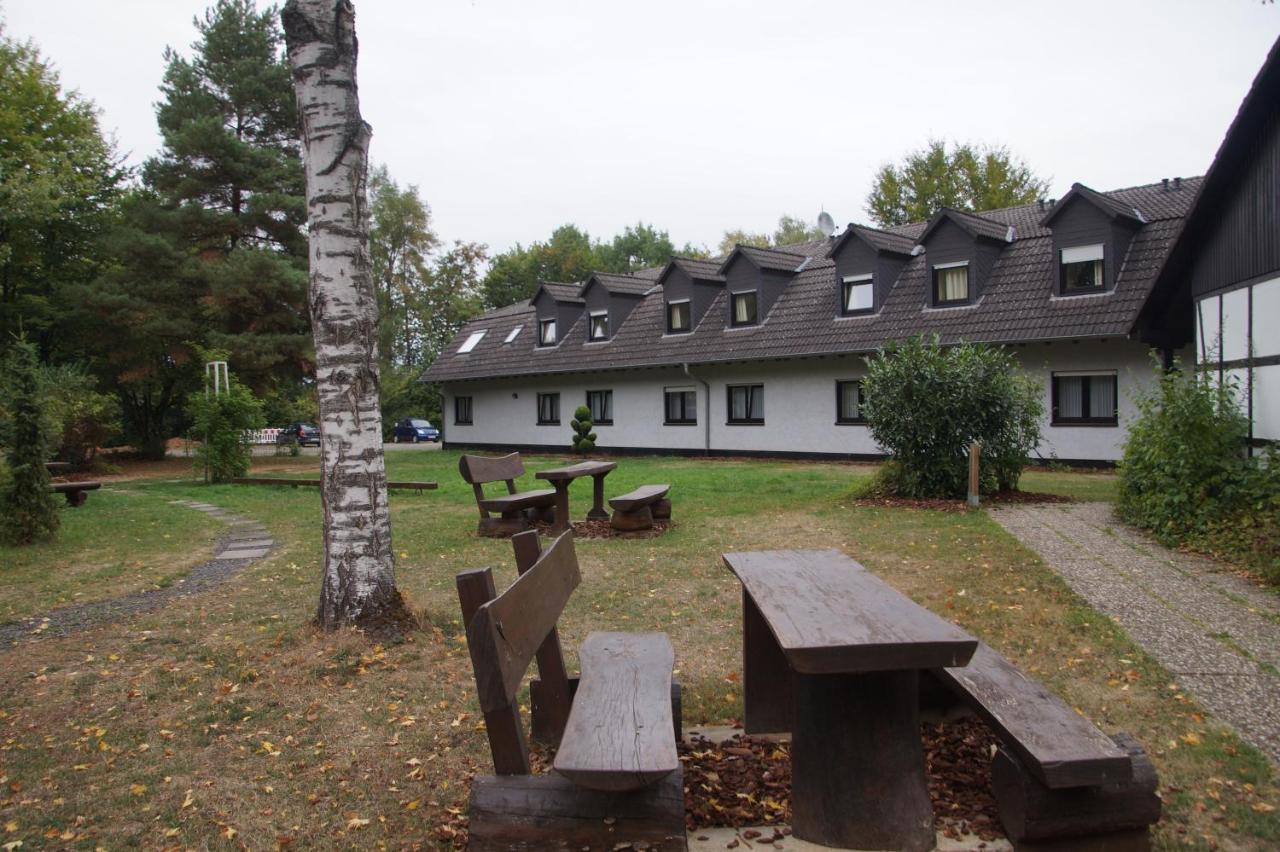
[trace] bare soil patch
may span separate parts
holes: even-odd
[[[631,539],[651,539],[665,534],[673,526],[670,520],[655,520],[652,529],[639,531],[623,532],[613,529],[608,520],[579,520],[573,523],[574,537],[578,539],[608,539],[612,538]],[[553,537],[552,524],[545,522],[534,522],[533,526],[541,536]]]
[[[927,509],[946,512],[965,512],[969,510],[966,501],[941,498],[912,498],[892,496],[871,496],[856,499],[851,501],[854,506],[871,506],[885,508]],[[1063,495],[1015,490],[1007,490],[980,497],[983,504],[1015,504],[1070,503],[1077,502],[1074,498]]]

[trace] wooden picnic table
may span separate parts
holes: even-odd
[[[586,476],[592,476],[594,481],[593,506],[587,514],[588,519],[608,519],[609,515],[604,506],[604,478],[618,466],[615,462],[595,461],[587,461],[572,465],[540,471],[536,474],[536,478],[551,482],[555,490],[555,515],[552,533],[559,534],[570,527],[569,514],[568,487],[574,479]]]
[[[796,838],[832,846],[881,849],[933,849],[935,837],[918,716],[919,670],[967,665],[978,640],[888,586],[844,554],[830,550],[727,553],[723,561],[743,584],[745,726],[748,733],[791,730],[793,831]]]

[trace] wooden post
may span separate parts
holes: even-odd
[[[968,505],[975,508],[979,506],[979,477],[981,448],[980,444],[974,440],[969,447],[969,464]]]

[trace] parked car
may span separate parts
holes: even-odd
[[[303,423],[293,423],[279,431],[275,443],[286,445],[295,443],[301,446],[311,444],[320,447],[320,429],[315,425]]]
[[[439,442],[441,438],[439,430],[426,420],[414,418],[406,418],[397,422],[393,428],[392,439],[394,443],[408,442],[415,443],[422,441]]]

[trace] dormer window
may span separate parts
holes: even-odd
[[[969,278],[969,263],[961,262],[935,265],[932,272],[934,304],[938,306],[968,303],[970,299]]]
[[[607,340],[609,336],[609,316],[607,312],[590,313],[589,334],[590,341],[600,341]]]
[[[841,314],[850,315],[869,312],[874,309],[873,275],[869,274],[847,276],[842,279],[842,287]]]
[[[487,330],[482,330],[471,334],[458,350],[458,354],[470,353],[486,335]]]
[[[553,346],[557,341],[556,319],[545,319],[540,321],[539,326],[539,345],[544,346]]]
[[[667,333],[683,333],[691,330],[691,319],[690,300],[671,301],[667,305]]]
[[[732,304],[731,325],[735,327],[757,325],[757,295],[756,291],[732,293]]]
[[[1060,249],[1060,288],[1062,294],[1073,294],[1097,292],[1103,290],[1105,285],[1104,273],[1104,244],[1092,245]]]

